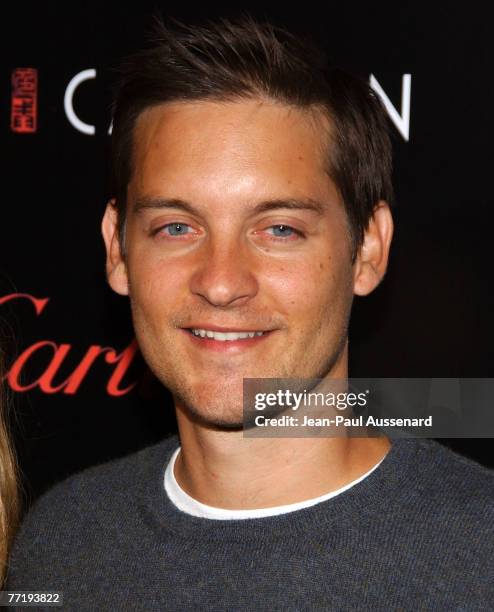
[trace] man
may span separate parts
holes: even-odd
[[[153,46],[126,61],[114,108],[113,145],[115,196],[106,208],[102,228],[107,251],[107,276],[113,290],[129,297],[137,339],[149,367],[173,393],[180,435],[129,457],[91,469],[58,485],[35,504],[19,533],[11,562],[9,589],[63,591],[66,610],[403,610],[408,609],[481,610],[494,603],[492,541],[493,527],[492,478],[489,472],[430,441],[399,440],[392,444],[386,437],[319,437],[247,438],[242,435],[243,378],[298,378],[345,379],[348,375],[348,324],[353,296],[370,294],[385,274],[393,226],[389,207],[391,156],[383,109],[365,83],[326,66],[322,54],[309,43],[272,26],[244,18],[170,30],[162,26]]]

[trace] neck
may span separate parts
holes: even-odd
[[[242,438],[242,432],[218,432],[195,428],[183,428],[179,428],[182,449],[175,464],[175,476],[179,485],[192,497],[207,505],[228,509],[257,509],[295,503],[314,498],[342,487],[365,473],[384,457],[390,446],[388,438]]]

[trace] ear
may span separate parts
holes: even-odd
[[[128,281],[125,261],[121,252],[118,230],[118,215],[114,198],[108,202],[102,222],[101,228],[106,250],[106,272],[108,282],[114,291],[122,295],[128,295]]]
[[[375,208],[366,231],[354,265],[354,294],[363,296],[372,292],[379,284],[384,276],[387,266],[391,241],[393,233],[393,222],[389,205],[384,201],[379,201]]]

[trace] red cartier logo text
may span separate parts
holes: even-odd
[[[138,350],[135,338],[122,352],[118,353],[114,348],[95,345],[90,345],[80,362],[69,376],[62,382],[55,385],[53,381],[61,365],[73,346],[65,343],[59,343],[49,340],[43,340],[36,342],[22,351],[12,364],[4,377],[11,389],[17,392],[23,392],[31,390],[37,387],[46,394],[63,393],[69,395],[75,394],[97,358],[103,355],[105,362],[115,366],[106,386],[107,393],[111,396],[122,396],[130,392],[136,383],[131,384],[124,388],[119,387]],[[43,373],[36,379],[26,384],[21,383],[21,375],[25,366],[38,351],[46,351],[47,347],[51,350],[52,356]],[[38,298],[26,293],[13,293],[0,298],[0,305],[13,300],[22,299],[30,301],[34,307],[37,317],[41,314],[49,301],[49,298]]]

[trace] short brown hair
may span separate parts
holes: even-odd
[[[195,25],[187,25],[174,21],[168,26],[158,17],[149,47],[128,57],[119,68],[119,79],[113,104],[112,159],[112,194],[115,198],[119,221],[119,235],[122,242],[126,209],[127,187],[132,177],[132,159],[133,131],[137,117],[147,108],[168,102],[199,100],[233,101],[246,98],[265,97],[302,109],[323,109],[332,123],[330,152],[327,170],[340,192],[347,214],[354,258],[362,242],[365,230],[379,200],[392,201],[392,152],[385,110],[370,86],[363,80],[342,70],[331,67],[323,50],[307,37],[293,34],[284,29],[246,15],[232,20],[224,18]]]

